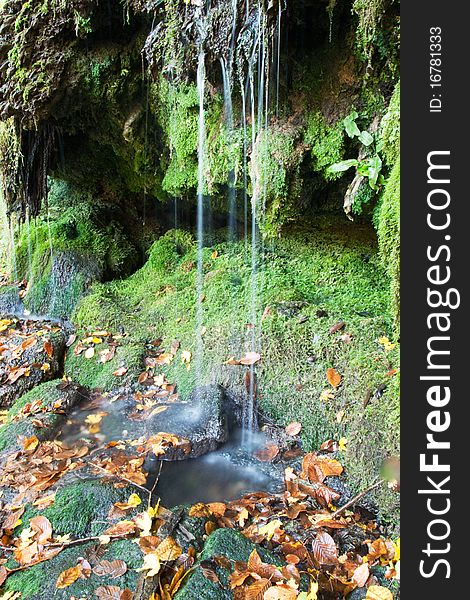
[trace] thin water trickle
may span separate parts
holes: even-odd
[[[230,58],[228,66],[223,58],[220,59],[224,93],[224,112],[228,143],[230,148],[232,142],[234,125],[233,118],[232,86],[231,81],[231,60]],[[234,166],[230,165],[228,176],[228,228],[229,232],[228,236],[230,241],[235,241],[237,237],[237,192],[235,186],[235,173]]]
[[[198,136],[198,178],[197,201],[197,270],[196,293],[196,355],[195,359],[196,373],[196,387],[202,386],[203,346],[203,285],[204,281],[203,268],[204,221],[205,162],[206,144],[206,135],[204,101],[205,89],[205,54],[202,48],[199,53],[197,73],[197,85],[199,101]]]

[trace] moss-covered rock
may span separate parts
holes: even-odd
[[[15,401],[11,408],[9,409],[5,423],[0,427],[0,452],[14,449],[21,444],[21,438],[35,435],[40,440],[50,439],[71,410],[75,406],[85,397],[84,390],[73,384],[65,385],[59,380],[53,380],[38,385]],[[22,410],[31,405],[35,405],[35,410],[31,412]],[[35,425],[34,420],[40,421]]]
[[[8,340],[11,351],[4,353],[1,371],[5,380],[0,389],[0,406],[7,407],[15,400],[39,384],[59,377],[62,371],[65,349],[65,333],[59,328],[50,327],[41,333],[42,337],[39,342],[37,338],[35,343],[20,353],[15,353],[16,348],[20,348],[25,339],[23,332],[14,330]],[[11,383],[8,380],[8,375],[16,369],[20,372],[21,376]],[[46,340],[50,342],[52,350],[51,357],[47,353],[44,344]]]
[[[193,572],[186,580],[183,586],[175,596],[175,600],[199,600],[203,598],[208,598],[216,600],[231,600],[234,596],[230,590],[229,581],[231,571],[218,566],[216,571],[222,585],[215,583],[204,576],[202,570],[197,565],[202,561],[212,559],[217,556],[227,557],[233,564],[237,561],[247,562],[252,551],[256,549],[262,560],[271,564],[283,564],[282,560],[259,546],[254,544],[238,532],[230,529],[219,529],[209,536],[199,557]]]

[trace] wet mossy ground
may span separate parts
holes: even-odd
[[[260,351],[262,359],[256,367],[259,409],[265,417],[283,425],[300,420],[305,449],[314,449],[328,439],[348,439],[344,460],[352,477],[350,481],[354,491],[362,490],[378,476],[383,458],[398,452],[398,375],[388,375],[398,364],[398,349],[386,352],[379,339],[388,336],[393,342],[393,317],[390,310],[390,284],[379,257],[375,235],[370,227],[320,217],[314,227],[285,231],[282,238],[259,248],[264,255],[256,275],[256,315],[265,317],[256,324],[256,340],[253,348],[251,260],[244,243],[228,244],[214,240],[204,248],[204,298],[202,304],[204,335],[204,354],[202,366],[202,383],[221,383],[241,403],[246,396],[245,367],[224,364],[231,357],[239,358],[247,351]],[[65,365],[65,374],[83,384],[111,389],[122,383],[113,373],[118,366],[128,366],[127,381],[135,380],[144,367],[142,351],[150,341],[162,338],[162,348],[168,351],[173,340],[181,341],[181,350],[193,352],[189,370],[178,352],[170,365],[160,368],[169,381],[177,383],[180,395],[186,399],[196,384],[196,293],[196,246],[189,233],[170,231],[153,245],[146,265],[126,280],[95,285],[91,294],[80,303],[73,317],[82,335],[97,328],[104,328],[114,333],[124,328],[124,338],[112,362],[102,365],[96,356],[91,360],[70,350]],[[396,517],[396,496],[387,492],[380,498],[383,511]],[[336,391],[328,383],[325,372],[334,367],[343,378]],[[329,329],[341,320],[346,324],[341,331],[330,335]],[[333,393],[332,399],[320,398],[325,389]],[[346,333],[352,338],[344,341],[341,336]]]

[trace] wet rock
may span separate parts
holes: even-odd
[[[14,399],[18,398],[39,384],[54,379],[61,374],[65,349],[65,335],[63,331],[47,325],[46,331],[39,337],[34,345],[28,348],[19,356],[15,358],[14,349],[19,346],[26,340],[21,331],[15,332],[8,338],[8,343],[12,350],[3,352],[3,361],[0,365],[0,407],[10,407]],[[9,382],[8,378],[12,371],[23,368],[27,369],[15,381]],[[46,340],[50,341],[52,354],[50,357],[43,346]]]
[[[21,312],[21,300],[19,296],[18,288],[15,284],[10,286],[0,286],[0,318],[7,316],[13,315],[17,314]]]
[[[135,409],[136,402],[132,395],[124,395],[111,405],[105,405],[108,415],[102,420],[100,433],[105,441],[113,441],[119,439],[136,439],[142,436],[148,438],[161,432],[167,432],[190,441],[191,449],[180,447],[172,447],[168,448],[163,458],[170,461],[196,458],[215,450],[228,439],[228,432],[224,389],[216,385],[201,388],[195,391],[188,401],[178,401],[166,404],[162,400],[162,405],[166,406],[165,410],[156,414],[152,417],[140,419]],[[149,463],[146,470],[151,470],[153,465]]]
[[[102,279],[103,273],[98,258],[74,251],[61,251],[53,255],[49,271],[42,274],[41,279],[33,283],[24,300],[25,307],[33,313],[56,318],[64,318],[70,315],[77,302],[94,282]]]

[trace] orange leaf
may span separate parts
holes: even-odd
[[[322,565],[329,565],[337,563],[338,554],[335,542],[331,536],[325,532],[319,532],[312,544],[313,554],[318,563]]]
[[[113,375],[120,377],[126,374],[128,370],[127,367],[122,366],[113,372]]]
[[[46,340],[44,343],[44,350],[49,358],[51,358],[53,355],[53,346],[51,341],[50,340]]]
[[[341,381],[341,375],[333,368],[329,368],[326,373],[326,376],[329,383],[335,388],[336,388],[340,385]]]
[[[68,587],[77,581],[81,574],[82,569],[80,565],[76,565],[78,566],[73,567],[62,572],[59,576],[56,583],[56,589],[63,589]]]

